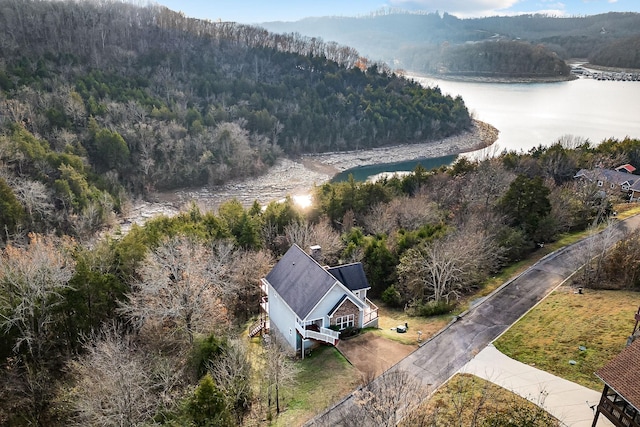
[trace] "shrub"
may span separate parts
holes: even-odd
[[[393,307],[397,307],[401,306],[402,302],[401,296],[399,292],[394,285],[391,285],[382,293],[381,298],[384,303],[388,305]]]
[[[435,316],[448,313],[452,311],[455,308],[456,304],[455,302],[438,301],[430,301],[426,303],[418,303],[411,308],[411,309],[415,315],[425,317]]]

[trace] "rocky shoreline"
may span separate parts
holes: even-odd
[[[469,131],[441,140],[416,144],[408,144],[364,150],[343,152],[325,153],[314,155],[304,155],[300,161],[310,169],[333,171],[334,175],[348,169],[380,163],[391,163],[407,161],[424,158],[432,158],[468,152],[478,150],[492,145],[498,138],[498,129],[484,122],[474,121],[474,127]]]
[[[296,159],[282,159],[264,175],[250,179],[230,182],[221,186],[196,188],[156,194],[152,205],[165,205],[168,213],[177,211],[194,202],[203,210],[215,210],[222,202],[235,198],[248,207],[255,201],[264,204],[290,196],[299,196],[308,194],[313,187],[327,182],[337,173],[355,167],[380,163],[392,163],[424,158],[431,158],[473,151],[489,146],[497,140],[498,130],[487,123],[475,121],[472,130],[441,140],[415,144],[409,144],[365,150],[305,155]],[[136,216],[147,209],[138,207],[143,203],[149,207],[147,202],[134,203],[133,211],[137,212]],[[129,222],[138,222],[130,218]]]

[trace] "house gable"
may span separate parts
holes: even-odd
[[[613,359],[595,373],[605,383],[600,401],[597,406],[592,426],[597,425],[599,415],[602,414],[616,426],[623,427],[640,427],[640,372],[637,368],[640,364],[640,340],[635,340]]]
[[[329,317],[329,315],[335,308],[338,303],[347,299],[348,299],[361,310],[364,310],[365,306],[364,302],[348,290],[345,286],[338,282],[336,282],[335,286],[324,296],[312,310],[307,317],[307,319],[314,318],[322,318]]]
[[[636,169],[633,165],[629,164],[625,164],[615,168],[616,171],[628,173],[633,173]]]
[[[346,294],[329,313],[330,321],[330,325],[334,326],[338,325],[339,326],[345,327],[345,323],[349,322],[349,326],[360,327],[360,317],[359,315],[360,309]],[[343,322],[338,322],[341,320],[346,320]]]
[[[314,308],[336,283],[336,278],[329,273],[298,246],[294,244],[267,275],[265,279],[300,319],[305,319]]]
[[[638,411],[640,411],[640,371],[637,366],[640,366],[640,340],[637,340],[627,347],[606,365],[597,371],[596,374],[604,383],[613,389]]]

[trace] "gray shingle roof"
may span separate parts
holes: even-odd
[[[300,319],[304,319],[336,282],[336,278],[329,273],[298,246],[294,244],[267,275],[266,279]]]
[[[606,182],[621,185],[628,181],[630,187],[634,187],[634,184],[638,184],[640,181],[638,180],[639,176],[624,172],[607,169],[597,168],[592,170],[582,169],[574,176],[577,178],[582,177],[592,181],[600,180]]]
[[[349,290],[354,291],[370,288],[364,271],[361,263],[355,263],[328,268],[328,272],[339,281],[346,286]]]
[[[640,410],[640,369],[637,368],[640,366],[640,339],[636,339],[633,343],[626,348],[603,367],[596,372],[596,375],[612,388],[637,410]]]

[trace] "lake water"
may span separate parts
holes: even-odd
[[[410,172],[414,170],[419,163],[421,165],[428,170],[437,168],[443,165],[448,165],[453,163],[456,159],[458,155],[451,155],[443,157],[424,159],[393,163],[389,163],[363,166],[346,170],[336,175],[331,182],[340,182],[348,180],[349,175],[352,175],[356,181],[365,181],[370,177],[388,172]]]
[[[596,144],[610,137],[621,139],[627,137],[640,138],[640,82],[608,81],[601,81],[585,78],[565,82],[549,83],[532,83],[520,84],[457,82],[423,78],[416,78],[420,83],[430,86],[439,86],[443,93],[462,96],[469,110],[475,118],[495,126],[500,132],[497,144],[501,149],[526,151],[539,145],[550,145],[563,136],[570,135],[587,139]]]
[[[595,144],[609,138],[623,139],[627,136],[640,139],[640,82],[605,81],[583,78],[566,82],[548,83],[486,83],[449,81],[430,78],[412,77],[425,86],[437,86],[446,94],[462,96],[469,110],[475,118],[495,126],[500,132],[494,147],[500,151],[505,150],[526,151],[540,145],[550,145],[566,135],[587,139]],[[364,180],[368,176],[398,170],[411,170],[404,163],[384,165],[374,165],[370,174],[363,167],[341,173],[345,180],[351,172],[357,180]],[[430,160],[428,168],[450,163],[456,158],[447,157]]]

